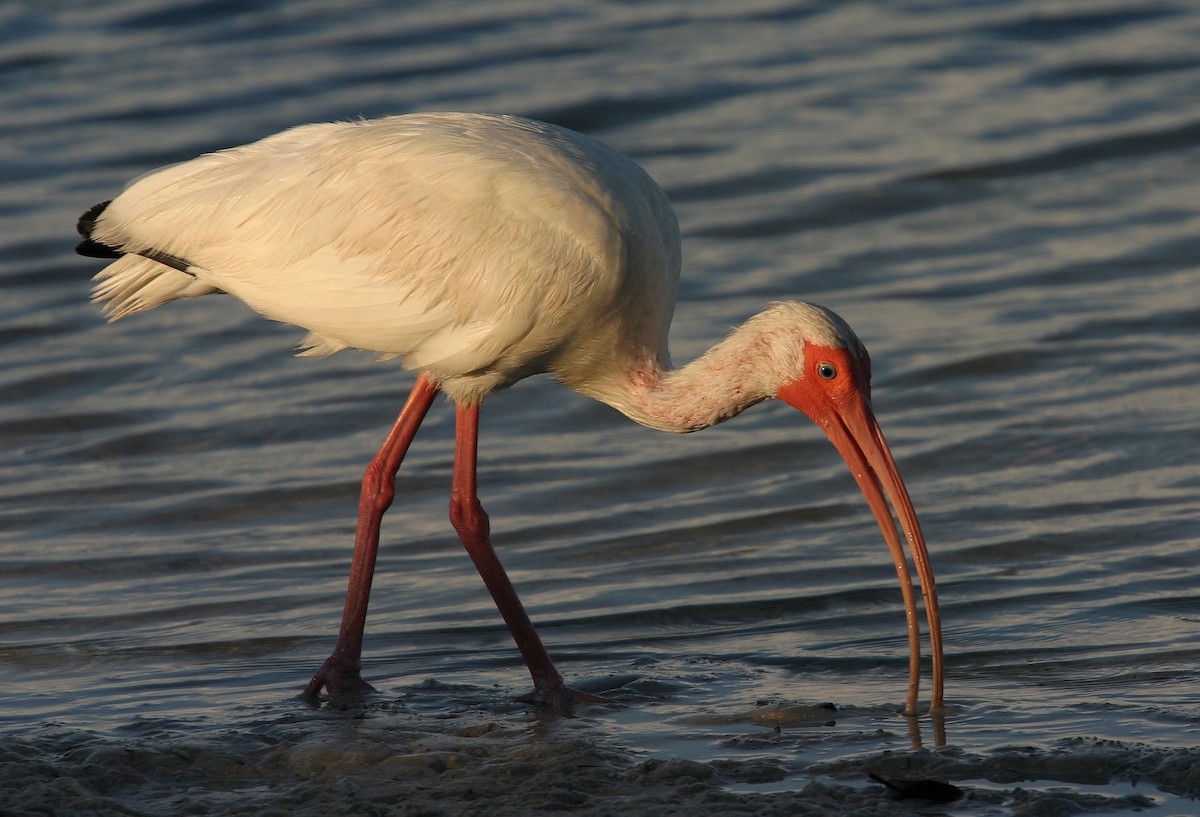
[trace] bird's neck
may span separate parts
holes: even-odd
[[[687,366],[675,370],[660,360],[649,360],[625,370],[604,388],[591,391],[590,395],[614,407],[636,422],[654,429],[677,433],[685,433],[709,427],[735,416],[751,406],[773,396],[777,388],[768,382],[763,368],[764,346],[761,334],[744,325]]]

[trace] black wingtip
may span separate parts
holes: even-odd
[[[118,248],[94,240],[90,237],[95,227],[97,218],[101,215],[112,201],[108,200],[95,205],[89,209],[79,217],[76,227],[79,234],[85,239],[77,245],[75,250],[78,254],[89,257],[102,258],[118,258],[125,254]]]
[[[107,245],[96,242],[90,239],[86,239],[75,246],[75,252],[80,255],[93,258],[112,259],[123,257],[126,253]]]
[[[96,220],[111,203],[111,200],[107,200],[93,206],[83,213],[77,221],[76,229],[80,236],[84,238],[90,238],[95,226]]]

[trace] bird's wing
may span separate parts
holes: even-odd
[[[367,122],[309,125],[163,169],[136,180],[98,216],[91,238],[126,252],[181,260],[186,273],[167,272],[195,276],[198,285],[231,293],[267,317],[301,326],[312,332],[306,345],[316,354],[350,346],[403,357],[405,365],[448,378],[494,369],[491,389],[532,373],[563,339],[617,303],[624,246],[623,215],[613,212],[614,200],[585,145],[559,131],[529,123],[526,130],[486,117],[408,117]],[[150,267],[123,259],[104,292],[123,305],[148,307],[170,298],[164,283],[138,301],[132,294]]]

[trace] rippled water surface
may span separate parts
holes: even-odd
[[[1196,428],[1200,407],[1200,7],[1184,2],[799,3],[737,2],[180,3],[120,0],[0,6],[0,814],[155,814],[886,814],[927,808],[925,801],[891,802],[866,773],[952,781],[966,796],[937,810],[953,814],[1193,813],[1200,790],[1200,484]],[[511,640],[446,521],[453,416],[438,404],[401,471],[368,620],[365,673],[381,694],[353,712],[308,709],[295,695],[333,645],[349,561],[359,477],[411,384],[411,373],[353,352],[313,361],[288,356],[304,332],[262,320],[230,298],[204,297],[107,326],[87,298],[99,262],[73,255],[75,217],[143,171],[303,123],[419,110],[479,110],[530,115],[598,136],[641,162],[673,198],[685,240],[685,269],[671,344],[676,361],[689,360],[772,298],[810,298],[846,316],[873,352],[875,406],[925,526],[937,573],[946,629],[949,703],[943,719],[904,719],[905,642],[894,568],[854,480],[816,427],[774,401],[704,433],[675,437],[647,430],[542,378],[497,395],[485,405],[480,482],[498,550],[567,679],[615,700],[563,719],[510,703],[529,683]]]

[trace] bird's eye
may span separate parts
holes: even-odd
[[[836,366],[830,363],[821,363],[815,368],[819,377],[825,380],[832,380],[836,378],[838,373]]]

